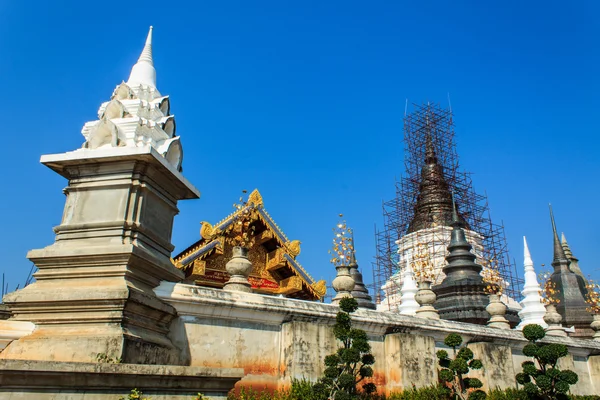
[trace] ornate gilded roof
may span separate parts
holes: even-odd
[[[254,290],[275,294],[284,293],[291,297],[296,297],[313,300],[322,299],[326,291],[325,281],[316,282],[295,258],[300,254],[300,241],[294,240],[290,241],[273,219],[264,208],[263,200],[258,190],[254,190],[249,196],[244,205],[220,221],[213,225],[205,221],[201,222],[200,234],[202,238],[174,258],[173,262],[179,268],[185,271],[189,279],[194,279],[197,284],[220,287],[219,279],[224,279],[224,267],[229,250],[232,246],[231,236],[236,218],[242,213],[250,215],[251,223],[259,227],[255,237],[256,243],[250,247],[250,258],[254,266],[254,281],[259,287]],[[208,271],[214,275],[209,277]],[[218,279],[213,276],[219,275]]]

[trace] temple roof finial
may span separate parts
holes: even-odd
[[[533,262],[528,246],[527,241],[525,236],[523,236],[524,246],[524,266],[526,271],[530,270],[529,269],[533,270],[534,265]]]
[[[437,158],[433,144],[433,143],[430,132],[427,132],[426,137],[426,155],[425,162],[428,164],[437,164]]]
[[[568,260],[566,256],[563,248],[559,239],[556,227],[555,221],[551,204],[549,204],[550,214],[553,232],[554,241],[553,264],[557,262],[564,261],[568,263]]]
[[[133,67],[127,83],[131,88],[142,85],[156,88],[156,71],[153,64],[152,49],[152,37],[153,27],[150,26],[144,47],[137,63]]]
[[[460,225],[460,220],[459,220],[457,211],[456,204],[454,196],[454,193],[452,193],[452,226],[454,226],[458,224],[459,227]]]
[[[143,50],[138,60],[138,62],[143,62],[141,61],[147,62],[153,65],[152,50],[152,36],[153,26],[150,26],[149,30]]]

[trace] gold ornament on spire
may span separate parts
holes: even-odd
[[[341,220],[333,229],[334,235],[332,249],[328,251],[332,256],[330,262],[336,266],[347,265],[351,262],[354,252],[354,245],[352,237],[353,230],[348,227],[345,220]],[[340,218],[342,218],[344,214],[339,214]]]
[[[588,278],[588,282],[586,285],[587,293],[585,297],[585,300],[588,305],[587,311],[593,314],[600,314],[600,284],[595,282]]]
[[[560,299],[558,297],[558,290],[555,282],[551,280],[551,272],[541,272],[538,278],[542,283],[542,291],[541,289],[542,303],[548,305],[552,304],[556,305],[560,303]]]
[[[486,285],[484,289],[484,293],[491,295],[491,294],[502,295],[504,288],[504,283],[501,275],[498,268],[498,263],[495,257],[493,257],[490,259],[485,261],[485,264],[481,274],[483,280]]]
[[[411,266],[414,272],[417,281],[422,282],[432,282],[436,279],[436,274],[427,246],[423,243],[418,243],[416,247],[416,252],[413,256]]]
[[[248,248],[252,246],[255,240],[255,226],[251,225],[252,219],[251,210],[251,205],[243,196],[239,198],[239,203],[234,203],[233,207],[235,211],[232,218],[232,232],[234,233],[233,240],[234,244],[238,246]],[[241,192],[245,195],[248,191],[244,190]]]

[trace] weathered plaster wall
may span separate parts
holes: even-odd
[[[171,340],[188,356],[192,366],[231,368],[242,367],[247,375],[237,385],[271,389],[288,386],[291,378],[307,378],[315,381],[323,373],[323,357],[334,352],[338,346],[331,329],[339,308],[333,305],[253,294],[227,292],[220,290],[163,282],[156,290],[157,295],[177,309],[179,317],[172,325]],[[521,371],[521,362],[527,359],[520,351],[527,342],[520,331],[498,329],[458,322],[430,320],[410,316],[360,309],[353,316],[354,326],[368,332],[375,359],[373,380],[384,393],[437,383],[437,349],[445,348],[443,338],[451,332],[460,334],[484,365],[484,369],[473,374],[480,377],[487,388],[501,388],[516,387],[515,374]],[[584,394],[598,393],[593,384],[600,376],[600,342],[578,339],[553,337],[545,340],[567,345],[572,355],[564,364],[579,374],[580,383],[573,389],[573,393]]]

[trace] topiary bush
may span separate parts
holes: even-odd
[[[479,389],[484,385],[478,378],[470,378],[466,376],[472,368],[474,370],[483,368],[480,360],[474,358],[473,352],[467,347],[460,347],[463,340],[461,336],[452,332],[445,338],[444,343],[453,349],[454,358],[450,359],[447,350],[439,350],[436,354],[438,358],[438,363],[442,368],[439,372],[439,376],[440,380],[449,384],[452,398],[457,398],[463,400],[479,400],[486,399],[486,393]]]
[[[523,355],[533,358],[533,361],[526,361],[522,363],[523,371],[516,375],[517,382],[522,385],[524,389],[532,399],[557,400],[569,399],[566,394],[569,390],[571,385],[577,383],[578,377],[576,373],[570,370],[565,370],[561,371],[557,366],[559,359],[567,355],[569,351],[565,345],[557,344],[541,344],[538,341],[545,337],[545,330],[539,325],[535,324],[531,324],[523,327],[523,335],[530,343],[523,348]]]
[[[366,378],[373,376],[372,366],[376,360],[371,353],[371,348],[365,331],[352,328],[351,314],[358,309],[358,302],[353,298],[342,298],[339,304],[340,310],[336,317],[336,322],[333,328],[334,335],[342,344],[336,353],[326,356],[324,362],[325,366],[324,375],[313,387],[313,392],[315,396],[333,400],[344,400],[357,399],[361,397],[357,389],[357,385]],[[362,394],[369,395],[376,391],[376,386],[372,383],[362,384]]]

